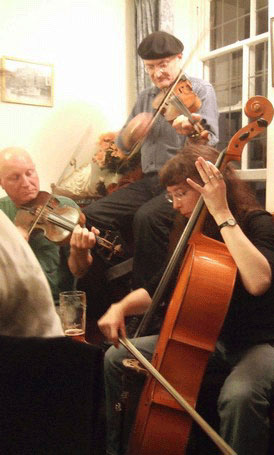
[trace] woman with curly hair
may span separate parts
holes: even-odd
[[[229,308],[214,351],[210,356],[199,397],[197,409],[207,419],[206,401],[209,388],[215,388],[214,381],[220,378],[216,409],[218,414],[217,422],[220,435],[235,451],[238,455],[267,455],[269,441],[269,414],[270,404],[273,399],[274,372],[274,226],[272,216],[260,206],[247,184],[238,178],[232,164],[228,164],[222,173],[215,165],[219,153],[213,148],[206,145],[191,145],[183,147],[182,151],[165,163],[160,172],[160,179],[167,191],[166,196],[172,205],[187,221],[190,217],[201,195],[208,211],[202,232],[209,237],[224,242],[237,267],[237,276]],[[118,424],[114,408],[122,389],[121,378],[123,370],[122,360],[130,355],[123,347],[119,346],[119,350],[112,346],[105,354],[105,379],[108,433],[107,448],[110,455],[123,453],[118,450],[119,434],[115,428],[115,419]],[[144,312],[152,300],[145,289],[140,288],[112,306],[99,321],[99,326],[106,337],[117,347],[119,333],[125,336],[125,316]],[[159,331],[134,340],[135,345],[149,361],[153,355]],[[205,451],[205,443],[195,447],[195,430],[191,438],[195,453],[214,453],[213,449]],[[183,373],[185,367],[182,363],[181,368]]]

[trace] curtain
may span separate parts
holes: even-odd
[[[155,31],[165,31],[173,34],[173,15],[172,0],[135,0],[135,34],[136,70],[137,94],[144,89],[152,85],[149,76],[145,73],[143,64],[137,53],[137,49],[142,40],[149,34]]]

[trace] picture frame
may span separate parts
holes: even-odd
[[[272,83],[272,87],[274,87],[274,17],[270,18],[270,43],[271,59]]]
[[[4,56],[2,59],[2,83],[1,98],[2,102],[34,105],[38,106],[53,107],[53,82],[54,72],[52,64],[40,63]]]

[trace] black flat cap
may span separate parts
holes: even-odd
[[[166,32],[162,31],[157,31],[148,35],[140,44],[138,48],[138,55],[143,59],[148,59],[146,60],[154,59],[158,59],[167,57],[181,53],[183,51],[184,47],[183,43],[178,39],[174,36]]]

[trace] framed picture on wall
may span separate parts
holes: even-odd
[[[18,59],[11,57],[2,57],[2,82],[1,99],[3,102],[24,104],[51,107],[53,106],[53,64],[37,63],[25,60]]]

